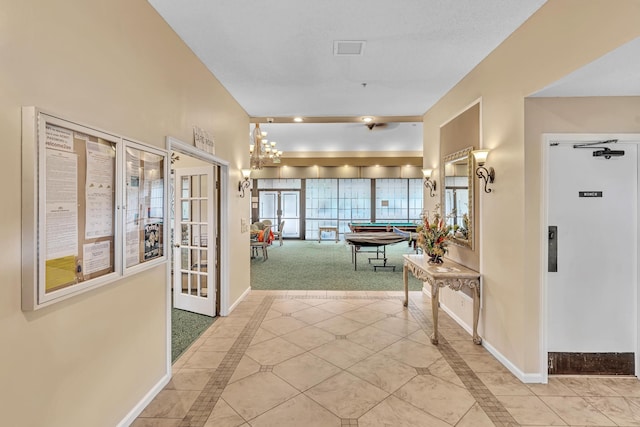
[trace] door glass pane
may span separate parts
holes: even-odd
[[[200,197],[200,175],[196,175],[191,177],[191,186],[192,184],[191,193],[190,197]]]
[[[192,233],[192,238],[191,245],[194,246],[199,246],[200,244],[200,237],[201,239],[200,232],[200,226],[198,225],[192,225],[190,226]]]
[[[208,251],[206,250],[201,250],[200,253],[200,263],[198,271],[205,273],[208,271]]]
[[[189,177],[185,176],[184,175],[181,179],[181,198],[185,199],[190,197],[190,193],[189,188],[190,190],[189,181]]]
[[[189,292],[189,274],[186,272],[182,272],[181,275],[181,293],[185,293],[185,294]]]
[[[199,294],[198,291],[198,287],[199,281],[198,283],[199,276],[196,274],[192,273],[189,275],[190,279],[190,286],[189,293],[192,295],[196,296]]]
[[[189,245],[190,239],[190,237],[189,226],[185,224],[182,224],[181,243],[183,245]]]
[[[183,200],[181,203],[181,213],[182,211],[181,217],[182,221],[190,221],[190,206],[189,201]]]
[[[202,297],[206,297],[208,294],[208,276],[205,274],[203,274],[199,276],[200,280],[200,293]]]
[[[207,197],[208,190],[207,175],[200,175],[200,196],[198,197]]]
[[[189,268],[190,263],[189,256],[189,249],[185,248],[181,248],[180,252],[181,254],[181,269],[184,270],[188,270]]]
[[[203,199],[200,203],[200,208],[199,221],[202,222],[207,222],[208,220],[208,204],[206,199]]]
[[[208,235],[207,233],[208,229],[206,224],[204,225],[200,225],[199,234],[200,237],[199,246],[203,247],[207,247],[208,245]]]
[[[200,216],[200,201],[198,200],[192,200],[191,203],[191,212],[192,216],[191,221],[193,222],[197,222],[201,221]]]

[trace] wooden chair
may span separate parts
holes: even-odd
[[[277,231],[275,231],[273,232],[274,236],[274,239],[278,239],[279,241],[279,245],[282,246],[283,242],[283,237],[282,235],[283,229],[285,222],[286,221],[282,220],[279,225]]]
[[[262,241],[258,240],[258,239],[250,241],[251,252],[251,256],[255,258],[258,254],[258,250],[262,248],[262,253],[263,261],[266,261],[268,258],[268,250],[269,240],[268,235],[269,237],[272,228],[268,226],[263,229],[263,237]]]

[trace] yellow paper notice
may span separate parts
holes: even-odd
[[[46,281],[45,292],[49,292],[62,287],[76,283],[76,257],[72,255],[46,261]]]

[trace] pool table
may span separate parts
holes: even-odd
[[[348,225],[350,229],[353,233],[364,232],[388,232],[393,231],[394,227],[402,231],[412,232],[416,232],[418,224],[411,222],[395,222],[391,221],[387,222],[383,221],[384,222],[357,222],[349,223]]]

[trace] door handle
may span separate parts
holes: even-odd
[[[557,226],[549,226],[548,229],[548,272],[558,272],[558,245],[557,230]]]

